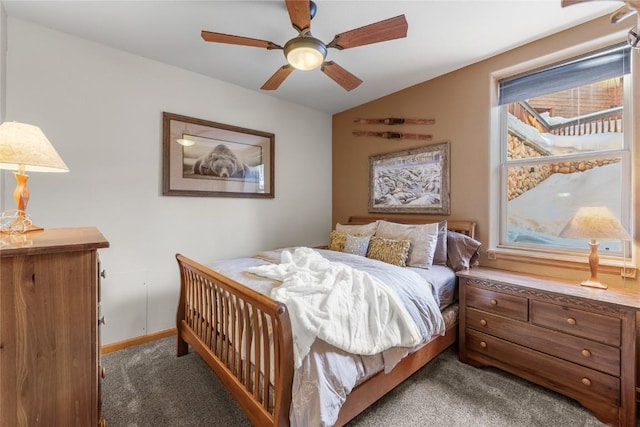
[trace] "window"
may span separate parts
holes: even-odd
[[[632,117],[625,105],[630,105],[630,49],[626,44],[617,46],[517,76],[499,81],[499,102],[501,106],[501,148],[500,247],[555,252],[585,252],[589,249],[584,241],[560,238],[559,234],[580,206],[606,206],[616,215],[626,229],[630,231],[631,209],[631,163],[629,134],[625,139],[625,129],[633,129]],[[600,241],[600,252],[615,257],[630,257],[630,244],[617,241]]]

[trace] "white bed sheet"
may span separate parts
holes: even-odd
[[[389,371],[404,357],[415,349],[401,348],[394,348],[375,355],[367,356],[350,354],[334,347],[320,340],[316,340],[300,368],[294,372],[292,403],[290,417],[291,427],[312,425],[329,426],[334,424],[346,397],[356,385],[382,370]],[[274,287],[279,286],[280,282],[254,275],[246,272],[249,267],[279,262],[281,250],[260,252],[256,257],[214,261],[207,264],[212,269],[240,283],[268,296]],[[447,267],[434,266],[430,269],[409,268],[425,280],[425,286],[429,286],[436,302],[442,308],[450,304],[457,297],[455,273]],[[356,269],[359,263],[363,266],[370,261],[366,258],[327,250],[317,250],[330,261],[343,262],[346,258]],[[425,337],[425,343],[433,337]]]

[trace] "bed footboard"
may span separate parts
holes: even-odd
[[[180,297],[177,313],[177,356],[187,354],[189,344],[211,368],[238,402],[254,425],[289,426],[289,413],[293,375],[293,357],[291,327],[288,312],[285,305],[277,302],[179,254],[176,256],[179,266],[181,281]]]

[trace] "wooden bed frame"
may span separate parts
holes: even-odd
[[[259,426],[288,426],[290,407],[292,398],[293,364],[292,334],[289,316],[285,305],[255,291],[179,254],[177,258],[181,277],[181,286],[177,317],[177,356],[188,354],[188,344],[202,357],[237,401],[253,424]],[[360,384],[351,391],[341,409],[336,426],[344,425],[451,345],[457,341],[458,330],[457,321],[448,327],[445,335],[438,336],[404,359],[389,373],[380,372]],[[380,219],[409,224],[421,224],[439,222],[430,218],[387,218],[366,216],[349,218],[349,224],[367,223]],[[475,221],[448,221],[448,229],[474,237]],[[271,381],[266,381],[261,372],[270,372]]]

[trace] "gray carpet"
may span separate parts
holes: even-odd
[[[351,422],[351,426],[448,426],[508,427],[523,426],[604,426],[596,418],[574,401],[492,368],[478,369],[460,363],[454,346],[446,351]],[[251,425],[232,397],[228,395],[219,381],[197,354],[191,353],[178,359],[175,355],[175,336],[150,343],[104,355],[103,364],[108,371],[102,387],[103,413],[110,427],[175,426],[247,426]]]

